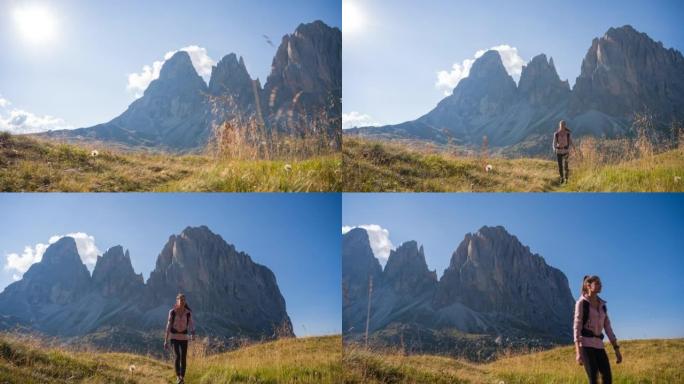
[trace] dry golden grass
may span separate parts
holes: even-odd
[[[49,191],[80,192],[97,191],[108,192],[131,191],[338,191],[341,187],[341,155],[330,154],[290,160],[244,160],[204,155],[175,155],[160,153],[114,149],[99,145],[84,146],[54,142],[28,137],[0,133],[0,192],[29,191],[45,192]],[[96,156],[91,155],[93,150],[99,151]]]
[[[235,351],[209,356],[205,355],[201,347],[189,353],[188,368],[186,375],[186,382],[192,383],[340,383],[342,375],[342,344],[340,336],[326,336],[322,337],[296,338],[286,338],[273,341],[246,346]]]
[[[530,159],[513,159],[441,152],[425,147],[367,140],[351,137],[345,137],[343,149],[343,173],[342,190],[350,192],[542,192],[560,191],[564,192],[585,191],[684,192],[684,144],[674,147],[658,147],[642,135],[635,139],[598,140],[590,136],[578,141],[569,158],[570,178],[567,184],[560,185],[556,160]],[[488,173],[485,168],[488,163],[493,167]]]
[[[294,339],[290,338],[244,346],[234,351],[216,354],[212,352],[207,343],[192,340],[189,345],[188,364],[186,374],[186,383],[334,383],[340,383],[342,375],[341,365],[342,347],[340,335]],[[129,353],[110,353],[91,350],[87,352],[77,351],[59,345],[51,341],[14,334],[0,334],[0,383],[175,383],[175,375],[170,354],[165,361]]]
[[[541,352],[502,358],[494,362],[485,364],[477,364],[440,356],[418,355],[403,356],[398,354],[390,355],[371,352],[356,348],[345,348],[343,359],[346,383],[507,383],[527,384],[538,383],[586,383],[587,379],[582,367],[576,364],[574,358],[574,347],[568,346]],[[684,339],[671,339],[669,340],[638,340],[621,342],[624,361],[621,365],[616,364],[610,347],[608,348],[613,374],[613,382],[617,384],[636,383],[684,383]]]
[[[519,191],[528,192],[553,190],[557,179],[557,170],[555,162],[536,159],[520,159],[486,158],[471,156],[460,156],[418,148],[409,148],[403,145],[392,143],[376,142],[349,137],[345,137],[343,148],[343,190],[351,192],[397,192],[401,191],[440,192],[474,192]],[[490,172],[486,170],[487,163],[492,166]]]

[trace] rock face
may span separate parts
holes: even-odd
[[[478,149],[486,135],[490,145],[510,154],[545,155],[550,152],[552,134],[561,119],[567,120],[576,137],[587,135],[612,138],[632,135],[631,125],[635,113],[649,112],[655,115],[655,135],[666,129],[671,122],[684,120],[684,58],[678,50],[664,48],[662,44],[628,26],[609,29],[605,36],[593,40],[592,45],[582,63],[581,73],[571,91],[567,81],[561,81],[556,71],[553,61],[542,54],[534,57],[523,69],[518,86],[505,71],[498,53],[490,50],[474,62],[469,77],[460,81],[451,95],[442,100],[432,111],[416,120],[392,126],[362,128],[347,130],[347,134],[384,138],[408,138],[460,145]]]
[[[72,337],[101,337],[103,332],[115,334],[122,332],[131,335],[131,340],[149,340],[151,336],[163,332],[167,314],[179,292],[185,293],[194,314],[199,333],[225,340],[235,337],[258,339],[293,335],[292,326],[274,275],[267,267],[254,263],[248,255],[240,252],[206,227],[189,227],[179,234],[171,236],[158,257],[156,266],[145,285],[142,275],[134,273],[129,253],[120,246],[112,247],[99,257],[91,276],[79,257],[74,240],[68,237],[62,238],[47,249],[41,261],[31,266],[22,279],[9,285],[0,295],[0,304],[8,323],[18,324],[50,335]],[[123,348],[145,349],[149,346],[128,344],[120,340],[115,343]]]
[[[92,274],[92,284],[103,297],[117,297],[123,300],[131,298],[136,295],[140,294],[144,288],[144,282],[142,274],[135,274],[131,262],[130,255],[127,249],[124,253],[123,247],[119,246],[115,246],[107,250],[102,256],[98,256],[98,258]]]
[[[155,303],[166,303],[161,307],[167,310],[174,303],[177,292],[184,292],[197,317],[215,332],[221,334],[238,334],[257,338],[261,336],[270,337],[276,328],[283,327],[287,330],[287,334],[292,334],[292,326],[285,309],[285,302],[280,292],[274,275],[267,267],[254,263],[247,254],[240,252],[206,227],[185,228],[181,235],[172,235],[158,257],[155,269],[151,273],[147,283]]]
[[[582,123],[579,128],[589,130],[589,125],[597,123],[596,118],[590,119],[591,114],[603,114],[605,119],[614,119],[618,121],[629,121],[635,112],[648,111],[665,121],[684,118],[684,56],[677,50],[664,48],[662,43],[653,41],[648,35],[639,32],[629,25],[619,28],[610,28],[603,37],[594,39],[582,63],[581,73],[576,82],[570,107],[570,113],[577,116]]]
[[[528,324],[532,324],[543,333],[568,337],[568,323],[572,315],[573,301],[566,276],[559,270],[546,264],[543,258],[530,252],[529,247],[523,246],[515,236],[511,236],[503,227],[484,227],[474,234],[467,234],[453,255],[449,267],[445,271],[440,283],[440,288],[435,298],[435,305],[441,308],[456,303],[461,303],[478,312],[487,313],[502,313]]]
[[[341,129],[341,31],[318,21],[308,24],[301,24],[292,35],[285,35],[273,61],[271,72],[263,89],[259,81],[251,79],[243,59],[232,52],[214,66],[208,86],[195,70],[188,54],[181,50],[163,64],[159,78],[151,82],[141,98],[133,102],[123,114],[106,123],[82,129],[51,131],[43,135],[71,140],[98,140],[136,147],[148,147],[179,152],[202,150],[214,135],[215,127],[225,122],[247,123],[252,120],[265,124],[267,129],[291,133],[303,124],[316,126],[316,133],[339,137]]]
[[[536,339],[543,345],[570,342],[573,302],[567,279],[561,271],[546,264],[542,257],[533,253],[502,227],[484,227],[474,234],[467,234],[454,253],[449,267],[438,281],[435,271],[428,270],[423,250],[415,241],[406,242],[391,253],[383,272],[378,277],[376,265],[368,260],[369,245],[360,228],[343,236],[343,265],[358,262],[354,268],[348,267],[343,270],[343,281],[348,282],[354,279],[346,274],[352,271],[357,276],[375,276],[371,300],[370,330],[372,337],[394,345],[400,342],[396,332],[402,333],[401,345],[411,343],[414,349],[452,353],[447,350],[440,350],[440,345],[446,348],[458,343],[453,340],[445,341],[443,335],[457,333],[488,335],[490,345],[499,336],[508,340]],[[360,283],[343,304],[343,325],[345,340],[358,339],[364,333],[368,303],[368,283],[359,278]],[[434,339],[436,343],[426,344],[428,339]]]
[[[319,20],[312,23],[299,25],[293,34],[284,36],[272,63],[272,70],[264,87],[263,104],[268,110],[270,123],[282,130],[296,129],[302,121],[321,121],[317,124],[326,125],[325,121],[337,122],[341,115],[342,75],[341,46],[342,48],[341,31],[337,28],[331,28]],[[330,136],[335,132],[330,131],[326,133]]]

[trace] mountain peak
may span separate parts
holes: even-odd
[[[169,80],[190,77],[188,78],[199,77],[193,65],[189,54],[185,51],[178,51],[172,55],[172,57],[165,61],[160,71],[159,78],[161,80]]]
[[[391,251],[383,274],[385,281],[393,286],[395,290],[405,292],[413,291],[417,292],[433,288],[437,282],[436,272],[429,270],[425,258],[423,247],[418,245],[417,241],[407,241],[396,249]]]
[[[51,265],[60,264],[66,262],[75,262],[82,263],[77,248],[76,243],[74,238],[67,236],[61,238],[47,248],[41,261],[47,264],[53,264]]]
[[[475,61],[472,66],[468,77],[477,78],[504,74],[508,77],[508,74],[504,66],[499,52],[495,50],[489,50],[476,60]]]
[[[519,93],[533,105],[546,104],[555,104],[567,99],[570,94],[570,88],[567,81],[561,81],[557,72],[552,58],[547,60],[546,54],[539,54],[523,67],[518,88]]]
[[[102,256],[98,256],[96,264],[93,270],[92,279],[93,283],[103,296],[107,297],[114,296],[122,298],[130,297],[135,294],[139,294],[144,287],[144,282],[142,274],[135,274],[131,261],[129,252],[119,245],[108,249]]]

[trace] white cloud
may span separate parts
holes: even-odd
[[[64,237],[71,237],[75,240],[78,252],[83,262],[91,271],[97,260],[97,256],[101,254],[95,243],[95,237],[82,232],[76,232],[63,235],[55,235],[50,237],[47,243],[38,243],[33,246],[26,246],[21,254],[15,253],[6,254],[6,262],[4,268],[7,271],[12,271],[14,281],[19,280],[32,264],[42,261],[43,255],[49,246]]]
[[[134,92],[136,98],[141,97],[146,89],[152,81],[158,78],[162,67],[165,61],[171,58],[177,51],[184,51],[188,53],[191,59],[192,63],[198,74],[206,80],[210,78],[212,67],[216,62],[207,54],[206,49],[196,45],[192,45],[168,52],[164,55],[163,60],[154,61],[151,65],[144,65],[140,73],[132,73],[128,75],[127,91]]]
[[[365,225],[361,225],[352,227],[350,226],[342,226],[342,233],[344,234],[355,228],[360,228],[365,229],[368,235],[371,248],[375,256],[380,262],[384,266],[386,263],[391,251],[394,247],[389,237],[389,231],[376,224],[369,224]]]
[[[48,115],[37,115],[31,112],[16,108],[11,108],[12,103],[7,99],[0,97],[0,131],[5,131],[16,134],[21,134],[41,132],[53,129],[72,129],[74,127],[67,123],[64,119]]]
[[[517,48],[503,44],[486,49],[478,50],[473,57],[462,61],[462,63],[454,63],[451,70],[443,70],[437,72],[437,80],[435,84],[436,88],[443,91],[445,96],[450,95],[458,83],[464,78],[468,77],[471,68],[476,59],[480,57],[489,50],[495,50],[499,52],[504,66],[508,73],[517,81],[519,78],[525,61],[519,56]]]
[[[350,111],[352,112],[342,114],[342,128],[345,129],[357,127],[370,126],[379,126],[380,124],[375,121],[370,115],[361,113],[356,111]]]

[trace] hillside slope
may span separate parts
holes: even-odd
[[[531,384],[536,383],[586,383],[586,378],[583,368],[574,362],[574,346],[568,346],[540,352],[501,358],[493,363],[483,364],[475,364],[446,357],[426,355],[414,355],[406,356],[395,353],[376,353],[353,347],[345,347],[344,359],[345,383],[503,383]],[[612,348],[608,347],[614,383],[680,383],[684,381],[684,339],[671,339],[667,340],[638,340],[621,342],[624,360],[620,365],[616,365]]]
[[[0,133],[0,191],[5,192],[27,191],[32,192],[108,192],[131,191],[212,191],[249,192],[268,191],[319,192],[338,191],[341,187],[341,163],[339,155],[328,155],[293,161],[275,160],[238,160],[222,159],[207,155],[172,155],[158,152],[126,151],[100,145],[88,147]],[[91,155],[93,150],[99,151],[96,156]]]
[[[339,383],[342,374],[341,363],[342,347],[340,335],[296,339],[292,338],[248,346],[231,352],[210,355],[202,342],[191,342],[186,375],[186,383]],[[0,383],[175,383],[172,360],[162,361],[139,355],[123,353],[103,353],[95,351],[75,352],[53,347],[42,346],[39,341],[11,334],[0,334]],[[170,360],[170,351],[167,356]]]
[[[342,191],[375,192],[527,192],[619,191],[684,192],[684,148],[675,149],[646,158],[610,164],[585,164],[571,157],[570,164],[571,177],[568,184],[559,186],[556,160],[547,160],[532,158],[511,159],[492,157],[485,160],[474,156],[457,156],[442,152],[430,152],[400,144],[345,137],[343,146]],[[486,163],[492,165],[489,173],[485,169]]]

